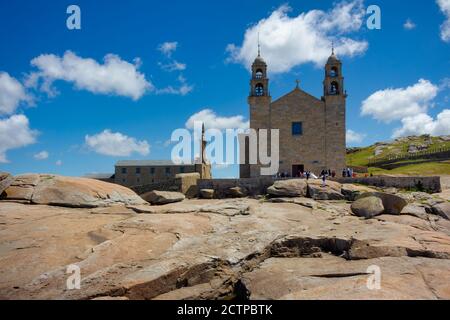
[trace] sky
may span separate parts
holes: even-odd
[[[303,90],[319,98],[323,95],[324,65],[334,42],[336,53],[342,62],[347,94],[347,146],[362,146],[414,134],[450,135],[450,0],[415,0],[407,3],[403,0],[289,1],[234,0],[224,1],[187,1],[177,0],[155,1],[134,0],[124,1],[89,0],[57,1],[0,0],[0,170],[16,174],[34,172],[80,176],[91,173],[113,173],[115,161],[127,159],[170,159],[173,145],[170,141],[173,130],[192,127],[193,120],[203,120],[208,128],[246,128],[248,121],[249,66],[257,54],[258,32],[260,39],[262,56],[268,63],[271,96],[276,99],[293,90],[298,79]],[[373,13],[366,11],[373,4],[380,8],[380,29],[368,28],[367,21]],[[214,177],[232,177],[238,175],[236,166],[214,166]],[[69,29],[67,24],[76,25],[70,5],[76,5],[80,10],[80,29]]]

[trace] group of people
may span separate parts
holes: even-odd
[[[277,173],[275,177],[278,178],[300,178],[308,180],[312,178],[315,179],[319,178],[310,171],[300,171],[296,174],[291,175],[290,173],[286,172]],[[334,178],[337,176],[336,171],[329,169],[327,170],[322,170],[319,177],[322,179],[324,184],[325,184],[327,179],[330,178]],[[356,174],[352,168],[344,168],[342,172],[342,177],[345,178],[349,177],[352,178],[356,177]]]
[[[289,172],[280,172],[276,174],[275,178],[300,178],[308,180],[312,178],[312,179],[316,179],[318,178],[315,174],[310,171],[300,171],[296,174],[291,175]],[[326,180],[330,178],[334,178],[337,176],[336,171],[329,169],[327,170],[322,170],[319,177],[321,178],[324,186],[326,185]],[[345,178],[349,177],[352,178],[356,177],[356,173],[355,175],[353,168],[344,168],[342,172],[342,177]]]
[[[343,169],[342,173],[342,177],[345,178],[354,178],[356,174],[354,172],[352,168],[346,168],[344,169]]]
[[[322,171],[320,175],[322,177],[324,176],[328,178],[329,177],[335,178],[336,177],[336,173],[335,171],[331,171],[330,169],[326,170],[322,170]]]
[[[304,179],[317,178],[311,171],[300,171],[296,174],[292,175],[288,172],[280,172],[276,174],[275,178],[300,178]]]

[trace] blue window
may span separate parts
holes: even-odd
[[[293,122],[292,125],[292,135],[297,136],[301,136],[303,133],[302,122]]]
[[[171,171],[170,167],[167,167],[165,170],[166,175],[169,175]]]
[[[127,174],[127,168],[122,168],[121,170],[122,174]]]
[[[185,173],[185,167],[180,167],[180,173]]]
[[[151,168],[150,171],[150,172],[153,176],[155,173],[155,168]]]
[[[141,168],[137,167],[139,168],[136,168],[136,174],[141,174]]]

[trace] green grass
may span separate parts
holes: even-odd
[[[367,166],[369,162],[370,157],[374,154],[375,147],[369,147],[362,149],[362,150],[352,154],[348,154],[347,157],[347,162],[349,165],[356,166]]]
[[[375,145],[364,148],[357,152],[347,155],[347,161],[349,165],[360,166],[367,166],[370,160],[380,159],[388,157],[406,153],[410,144],[420,145],[425,144],[425,137],[416,137],[409,142],[404,142],[392,141],[383,151],[379,156],[375,157],[374,154],[376,147]],[[431,139],[432,143],[429,147],[429,149],[444,148],[450,147],[450,141],[440,141],[438,137],[432,137]]]
[[[408,165],[391,170],[386,170],[378,168],[369,168],[369,173],[372,173],[373,175],[392,174],[417,175],[450,175],[450,161],[444,162],[431,162],[418,164]]]
[[[380,155],[376,157],[374,155],[377,145],[373,145],[362,149],[355,153],[347,154],[347,164],[350,166],[362,166],[367,167],[370,161],[406,153],[410,144],[420,145],[425,144],[427,137],[421,136],[412,138],[409,142],[393,141],[388,144]],[[386,174],[422,175],[450,174],[450,162],[427,162],[415,164],[409,164],[412,162],[420,161],[420,159],[415,159],[398,162],[404,166],[391,170],[386,170],[378,168],[369,168],[369,172],[375,175]],[[432,137],[429,149],[444,148],[450,147],[450,141],[442,141],[437,137]]]

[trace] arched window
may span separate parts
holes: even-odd
[[[337,77],[338,75],[338,71],[337,67],[332,67],[330,71],[330,77]]]
[[[255,87],[255,95],[258,96],[263,96],[264,94],[264,88],[262,84],[257,84]]]
[[[262,79],[263,77],[263,71],[260,69],[258,69],[255,74],[255,78],[258,79]]]
[[[333,95],[338,95],[339,93],[339,86],[337,82],[332,82],[330,88],[330,94]]]

